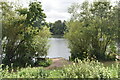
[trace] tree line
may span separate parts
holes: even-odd
[[[51,31],[52,35],[58,35],[63,36],[66,30],[67,30],[66,21],[64,19],[63,23],[61,20],[58,20],[53,23],[48,23],[48,27],[50,28],[50,33]]]

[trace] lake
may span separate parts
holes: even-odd
[[[48,56],[46,57],[52,58],[56,58],[60,57],[64,58],[68,60],[70,55],[72,55],[70,53],[70,49],[68,47],[68,43],[66,39],[62,38],[49,38],[49,43],[48,43],[50,46],[48,52]],[[116,61],[106,61],[102,62],[105,66],[109,66],[116,63]],[[120,61],[119,60],[119,62],[120,62]]]
[[[52,58],[56,58],[61,57],[67,59],[69,59],[70,53],[70,49],[68,47],[68,43],[66,39],[62,38],[49,38],[49,43],[48,43],[50,46],[48,52],[48,56],[46,57]]]

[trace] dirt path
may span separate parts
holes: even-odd
[[[53,63],[51,65],[45,68],[48,69],[52,69],[60,67],[63,67],[65,65],[71,64],[71,62],[63,58],[52,58]]]

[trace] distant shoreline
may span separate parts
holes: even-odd
[[[62,35],[52,35],[52,38],[64,38],[64,36]]]

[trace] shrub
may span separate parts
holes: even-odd
[[[58,69],[52,70],[47,70],[41,67],[32,67],[34,68],[29,67],[25,68],[21,68],[20,70],[16,72],[12,71],[11,74],[8,70],[8,67],[5,68],[7,69],[1,70],[0,68],[1,73],[0,78],[99,78],[101,79],[108,78],[106,79],[110,78],[108,79],[112,78],[116,78],[120,77],[119,75],[120,73],[120,67],[119,67],[120,65],[118,63],[114,65],[107,67],[106,67],[101,63],[97,61],[83,60],[84,61],[78,60],[75,61],[78,63],[74,63],[70,65],[64,67],[64,68],[57,70]]]
[[[74,64],[70,65],[69,66],[64,68],[62,74],[63,77],[66,78],[118,78],[118,68],[119,68],[117,63],[114,67],[112,64],[112,67],[106,67],[101,63],[97,61],[83,60],[84,61],[78,60],[77,59],[77,63],[72,63]]]
[[[46,67],[52,64],[52,60],[47,58],[46,59],[40,60],[39,59],[36,63],[35,62],[36,66],[41,66]]]
[[[46,70],[41,67],[36,67],[30,68],[32,67],[28,67],[26,68],[22,68],[20,71],[14,72],[9,73],[7,68],[0,73],[2,73],[1,78],[45,78],[49,76],[50,74],[50,72]]]

